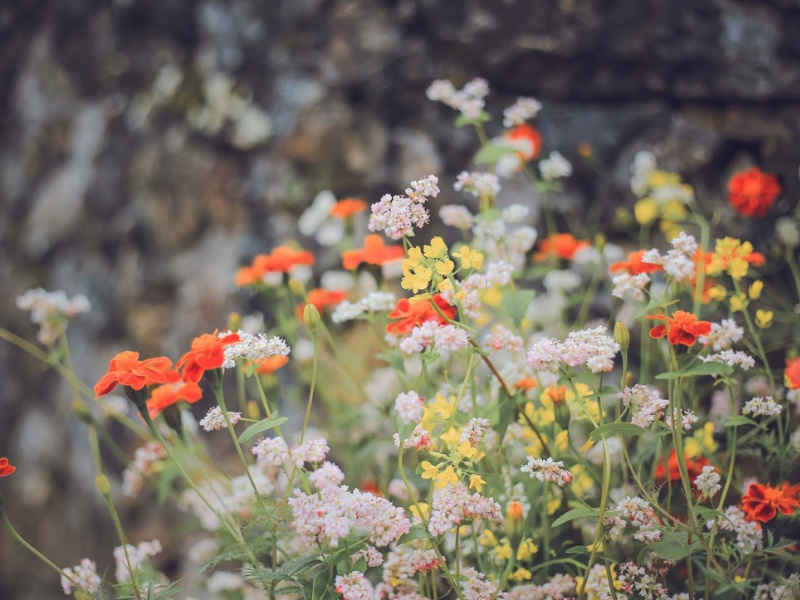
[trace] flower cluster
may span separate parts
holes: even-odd
[[[606,334],[606,326],[600,326],[596,328],[570,332],[564,342],[549,337],[536,342],[528,353],[527,358],[528,365],[533,369],[553,372],[557,372],[562,364],[571,367],[585,365],[594,373],[611,371],[614,365],[613,360],[620,348],[618,343],[611,337]]]
[[[426,200],[439,196],[438,177],[430,175],[425,178],[411,183],[411,188],[406,189],[406,195],[385,195],[370,208],[372,212],[368,226],[370,231],[381,231],[391,238],[397,240],[414,234],[414,227],[421,227],[427,224],[429,220],[429,214],[425,206]]]

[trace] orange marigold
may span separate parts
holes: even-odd
[[[709,333],[711,329],[711,323],[707,321],[698,321],[696,315],[683,311],[676,311],[671,318],[660,315],[648,315],[647,319],[665,321],[666,323],[655,327],[650,330],[650,336],[653,338],[662,338],[666,335],[670,343],[674,345],[682,344],[687,346],[691,346],[696,342],[698,337]]]
[[[152,390],[150,398],[147,401],[147,407],[151,418],[154,419],[161,411],[174,404],[180,401],[184,401],[190,403],[194,403],[201,399],[203,394],[199,385],[194,382],[186,382],[178,384],[168,384],[160,386]]]
[[[339,201],[334,205],[330,212],[331,216],[341,219],[345,219],[357,213],[367,210],[368,204],[362,200],[354,198],[348,198]]]
[[[0,458],[0,477],[8,476],[15,472],[16,469],[17,468],[9,464],[8,458]]]
[[[576,252],[590,246],[589,240],[578,240],[569,233],[562,233],[558,234],[553,234],[540,241],[539,246],[539,250],[534,254],[534,258],[538,261],[546,260],[554,256],[560,258],[567,260],[572,260]]]
[[[216,332],[210,334],[204,334],[196,338],[192,342],[190,351],[183,355],[176,365],[183,370],[183,380],[187,382],[197,382],[202,378],[204,371],[220,368],[225,361],[224,348],[229,344],[240,341],[239,333],[232,333],[220,338]]]
[[[240,268],[235,277],[236,284],[240,287],[257,283],[262,280],[265,274],[272,272],[288,273],[294,267],[300,265],[313,265],[314,261],[313,253],[308,250],[296,250],[287,246],[279,246],[269,254],[260,254],[256,256],[250,266]]]
[[[642,259],[647,250],[640,250],[629,254],[627,260],[613,263],[609,267],[610,272],[614,273],[624,271],[631,275],[636,275],[644,273],[649,273],[663,270],[663,266],[657,264],[645,262]]]
[[[742,499],[742,507],[748,520],[753,521],[767,522],[774,518],[778,512],[785,515],[792,515],[800,505],[800,501],[791,496],[787,496],[781,489],[777,489],[768,484],[752,484]]]
[[[785,386],[792,390],[800,388],[800,357],[793,359],[787,359],[786,364],[786,369],[784,373]]]
[[[386,329],[387,333],[398,335],[408,333],[416,326],[431,320],[444,325],[446,321],[433,306],[433,301],[439,307],[440,311],[450,319],[454,319],[458,310],[449,304],[440,294],[436,294],[430,299],[417,302],[412,302],[404,298],[399,300],[394,310],[388,314],[388,319],[397,319],[396,321],[388,324]]]
[[[666,468],[663,459],[658,462],[655,473],[655,479],[664,482],[668,477],[671,482],[679,481],[681,478],[676,451],[673,449],[668,458]],[[686,466],[690,481],[693,482],[696,477],[702,473],[703,467],[709,464],[709,461],[703,457],[693,460],[687,456],[686,459]]]
[[[738,213],[751,218],[760,218],[766,215],[771,205],[781,193],[781,187],[775,175],[763,173],[758,167],[752,167],[743,171],[734,174],[728,184],[728,196],[730,204]]]
[[[347,270],[351,270],[357,268],[362,262],[368,264],[380,266],[403,258],[405,254],[402,246],[396,245],[385,245],[382,236],[375,234],[369,234],[364,239],[363,248],[349,250],[342,252],[343,267]]]
[[[111,359],[107,373],[101,377],[93,388],[98,397],[107,394],[119,384],[140,391],[143,387],[157,384],[162,384],[176,381],[180,378],[177,372],[172,369],[172,361],[166,357],[151,358],[140,361],[138,352],[124,351]]]
[[[289,359],[287,356],[279,355],[274,355],[258,362],[256,370],[258,374],[266,374],[273,373],[289,363]]]

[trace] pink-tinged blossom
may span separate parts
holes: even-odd
[[[630,408],[631,412],[631,423],[639,426],[643,428],[649,428],[654,422],[662,417],[664,409],[668,407],[669,401],[660,397],[658,392],[640,384],[637,384],[632,387],[626,387],[621,394],[621,399],[624,406]]]
[[[500,591],[499,587],[490,581],[485,581],[485,576],[472,567],[463,568],[462,574],[466,579],[461,581],[462,592],[465,600],[508,600],[508,593]]]
[[[465,231],[471,228],[473,224],[473,215],[466,206],[460,205],[443,205],[439,211],[439,216],[443,224],[460,229]]]
[[[298,467],[302,467],[306,462],[313,463],[321,463],[325,458],[330,449],[324,436],[304,441],[303,443],[292,448],[290,454],[293,461]]]
[[[685,430],[691,430],[694,424],[698,421],[698,417],[693,413],[693,411],[685,409],[681,411],[680,418],[681,427]],[[672,418],[668,414],[665,418],[665,423],[668,427],[672,427]],[[677,409],[675,415],[677,417]]]
[[[755,359],[742,351],[734,351],[729,349],[706,356],[699,357],[702,362],[718,362],[726,364],[732,367],[739,367],[743,370],[746,371],[755,366]]]
[[[643,598],[648,598],[656,600],[669,600],[674,597],[668,595],[668,589],[658,582],[660,578],[658,570],[647,569],[632,562],[619,564],[619,575],[618,580],[621,586],[621,591],[633,595],[630,597]]]
[[[377,203],[372,205],[368,227],[370,231],[382,231],[389,237],[396,240],[412,234],[414,227],[421,227],[427,224],[429,220],[429,214],[424,205],[429,197],[434,198],[439,194],[438,179],[433,175],[429,175],[422,179],[412,182],[409,188],[405,190],[406,196],[385,194]]]
[[[41,288],[27,290],[23,295],[16,298],[16,304],[19,309],[31,312],[31,321],[39,325],[40,329],[36,338],[44,345],[51,346],[55,344],[59,337],[65,330],[68,320],[80,313],[87,313],[92,309],[87,297],[81,294],[69,299],[64,291],[60,290],[48,292]]]
[[[573,476],[568,470],[564,469],[563,461],[553,461],[552,457],[548,457],[546,460],[534,458],[533,456],[527,456],[528,463],[521,467],[521,471],[527,473],[533,478],[545,483],[554,482],[560,487],[572,482]]]
[[[565,574],[556,574],[547,582],[541,585],[529,584],[514,587],[509,593],[508,600],[567,600],[576,596],[576,583],[572,576]]]
[[[154,476],[154,464],[167,456],[162,445],[158,442],[147,442],[141,447],[137,448],[134,454],[134,461],[123,472],[123,479],[122,492],[125,497],[132,498],[136,496],[142,488],[145,477]]]
[[[439,351],[455,351],[465,349],[469,346],[469,339],[464,329],[451,325],[440,325],[433,321],[428,321],[416,327],[400,342],[399,347],[401,351],[408,355],[419,353],[430,347],[434,347]]]
[[[364,557],[367,567],[377,567],[381,565],[384,559],[382,553],[373,546],[367,545],[366,547],[351,555],[350,557],[350,561],[353,565]]]
[[[415,573],[423,573],[438,569],[441,567],[441,563],[434,549],[425,550],[417,549],[412,556],[411,563],[413,569]]]
[[[406,449],[428,450],[432,449],[435,444],[429,431],[417,425],[409,436],[403,443],[403,448]],[[396,446],[399,447],[400,443],[399,434],[395,433],[393,437]]]
[[[677,281],[686,281],[690,280],[694,277],[696,272],[694,260],[694,256],[697,249],[697,245],[695,239],[691,236],[681,232],[678,237],[672,240],[673,249],[668,251],[666,255],[661,255],[658,250],[654,249],[649,250],[642,256],[642,262],[661,265],[664,269],[665,273]]]
[[[395,401],[395,409],[402,423],[407,424],[418,423],[422,419],[423,411],[423,399],[414,391],[399,393]]]
[[[514,104],[504,109],[503,112],[504,117],[503,122],[503,127],[510,128],[522,124],[527,120],[535,117],[542,108],[542,104],[536,99],[529,97],[519,97]]]
[[[441,102],[460,112],[466,118],[473,119],[480,116],[485,105],[485,97],[489,91],[488,84],[484,78],[476,78],[465,85],[461,90],[457,90],[452,83],[446,80],[434,80],[426,90],[426,95],[430,100]]]
[[[225,360],[223,364],[224,369],[234,368],[236,364],[235,359],[239,358],[256,363],[273,356],[289,356],[290,348],[282,338],[261,332],[253,334],[238,330],[239,341],[225,346],[224,351]],[[220,338],[230,335],[231,331],[217,333]]]
[[[564,343],[558,340],[547,338],[540,340],[534,344],[528,354],[528,363],[532,369],[558,372],[562,363],[570,367],[585,365],[594,373],[607,372],[612,370],[614,365],[613,358],[619,350],[619,346],[611,337],[606,334],[606,326],[600,326],[596,328],[570,332]]]
[[[710,332],[706,335],[698,337],[698,341],[704,345],[711,345],[712,349],[716,352],[729,349],[735,343],[741,340],[744,335],[744,329],[736,324],[735,319],[724,319],[719,323],[712,323]]]
[[[489,427],[490,423],[488,419],[482,418],[472,418],[463,428],[459,439],[459,443],[466,443],[477,448]]]
[[[343,600],[380,600],[380,596],[376,591],[370,581],[361,572],[356,571],[344,576],[337,576],[335,580],[335,588],[337,593],[342,594]]]
[[[204,430],[208,432],[220,430],[227,427],[226,421],[220,407],[219,406],[215,406],[208,410],[206,415],[199,423]],[[240,421],[242,417],[241,413],[228,411],[228,416],[233,426]]]
[[[746,402],[741,412],[746,415],[759,416],[775,416],[781,413],[783,407],[774,401],[772,396],[768,396],[764,397],[755,397]]]
[[[706,523],[707,529],[711,530],[716,523],[720,531],[726,531],[736,533],[736,546],[746,555],[753,554],[756,550],[760,550],[762,546],[762,530],[759,523],[755,521],[748,521],[743,510],[736,506],[729,506],[722,515],[715,520],[711,520]]]
[[[477,493],[470,494],[466,486],[458,481],[455,485],[450,485],[434,490],[431,515],[428,524],[428,531],[435,536],[442,535],[454,527],[458,526],[466,519],[487,519],[502,522],[502,510],[499,504],[493,499],[484,497]]]
[[[626,272],[613,276],[612,281],[614,287],[611,293],[613,296],[621,299],[624,298],[626,292],[630,292],[634,299],[641,302],[645,299],[644,290],[651,281],[650,276],[646,273],[632,275]]]
[[[62,575],[60,580],[63,591],[65,595],[69,595],[73,593],[76,588],[70,580],[71,578],[79,588],[92,595],[92,596],[98,592],[101,584],[101,580],[96,571],[96,563],[87,558],[82,560],[80,564],[72,568],[66,568],[62,570],[70,579]]]
[[[693,482],[695,486],[701,493],[703,497],[710,498],[714,496],[722,487],[719,483],[721,478],[715,467],[711,465],[707,465],[702,468],[702,472],[697,476]]]
[[[457,177],[456,183],[453,186],[456,191],[465,191],[477,197],[484,198],[489,197],[493,198],[500,192],[501,188],[498,177],[492,173],[462,171]]]
[[[150,557],[157,555],[163,550],[160,541],[156,539],[149,542],[142,542],[135,546],[128,544],[125,549],[121,546],[115,548],[113,554],[116,565],[116,579],[119,584],[131,578],[129,567],[135,571],[140,570],[144,562]]]
[[[278,436],[273,438],[263,438],[255,444],[252,449],[252,453],[256,456],[258,460],[270,465],[278,467],[282,466],[289,457],[289,448],[285,441],[282,437]]]
[[[318,489],[328,489],[338,487],[344,479],[344,474],[340,468],[335,464],[326,460],[324,463],[309,475],[310,482]]]
[[[501,325],[497,325],[493,331],[485,336],[483,343],[484,348],[496,352],[502,350],[506,350],[514,353],[522,351],[524,343],[522,338]]]

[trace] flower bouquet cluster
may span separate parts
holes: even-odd
[[[452,186],[464,204],[438,204],[441,225],[428,224],[441,182],[431,174],[372,204],[322,193],[300,220],[302,234],[341,253],[341,270],[314,271],[315,254],[290,243],[259,255],[231,276],[264,314],[231,317],[226,331],[202,334],[178,361],[123,351],[91,389],[72,373],[65,324],[89,303],[34,290],[18,302],[43,326],[45,351],[5,331],[1,336],[45,361],[72,383],[76,415],[86,423],[97,471],[97,485],[120,536],[112,578],[89,557],[68,568],[57,567],[19,535],[0,508],[6,530],[59,573],[64,592],[80,598],[165,598],[423,600],[694,598],[799,598],[800,522],[800,339],[797,314],[800,285],[797,214],[778,217],[774,235],[758,246],[730,235],[742,222],[769,216],[782,190],[776,178],[753,167],[730,178],[730,207],[704,205],[678,174],[662,171],[651,153],[638,153],[631,167],[632,211],[621,210],[614,241],[591,230],[607,208],[593,203],[582,225],[555,210],[554,200],[573,167],[558,151],[542,158],[543,139],[530,123],[542,106],[526,97],[504,111],[502,135],[487,136],[486,82],[478,78],[459,90],[446,80],[432,83],[427,96],[458,111],[457,126],[474,128],[480,142],[473,171],[463,171]],[[159,573],[158,555],[165,544],[177,544],[168,530],[158,541],[129,540],[115,504],[146,501],[155,494],[176,502],[196,528],[178,574]],[[101,445],[120,454],[108,420],[118,421],[142,440],[124,473],[105,473]],[[537,203],[503,205],[501,180],[526,177]],[[224,436],[238,462],[226,469],[208,448],[209,436]],[[203,403],[208,413],[197,423],[186,405]],[[15,476],[12,458],[0,460],[0,477]],[[542,236],[532,225],[532,208],[540,209]],[[583,145],[578,154],[595,167],[591,148]]]

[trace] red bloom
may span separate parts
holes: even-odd
[[[336,306],[347,298],[347,292],[343,291],[334,291],[317,288],[308,292],[306,299],[308,304],[312,304],[321,312],[327,308]],[[296,316],[298,320],[302,320],[306,304],[299,304],[296,308]]]
[[[748,520],[753,521],[767,522],[774,518],[778,512],[785,515],[792,515],[800,505],[800,501],[793,497],[785,495],[782,490],[774,488],[770,485],[752,484],[742,499],[742,508],[746,514]]]
[[[578,240],[569,233],[552,234],[539,242],[539,250],[534,254],[534,258],[538,261],[545,260],[553,256],[567,260],[572,260],[576,252],[590,246],[589,240]]]
[[[363,248],[348,250],[342,252],[343,267],[347,270],[351,270],[357,268],[362,262],[368,264],[380,266],[404,258],[404,251],[402,246],[396,245],[385,246],[383,239],[380,235],[371,234],[364,237]]]
[[[399,300],[394,310],[387,317],[399,320],[387,325],[387,333],[394,334],[402,334],[410,332],[414,327],[428,321],[434,321],[439,324],[446,324],[446,322],[435,309],[432,302],[450,319],[456,318],[457,309],[449,304],[440,294],[435,294],[432,299],[415,302],[411,302],[406,298]]]
[[[15,472],[16,469],[17,468],[9,464],[8,458],[0,458],[0,477],[5,477],[10,475]]]
[[[258,363],[256,371],[260,374],[266,374],[273,373],[287,364],[288,364],[289,360],[288,356],[279,355],[275,355],[262,360]]]
[[[180,401],[184,401],[190,403],[196,402],[202,398],[202,391],[197,383],[193,382],[186,382],[188,383],[162,385],[152,390],[151,396],[147,401],[147,406],[152,420],[164,409]]]
[[[793,359],[787,359],[786,364],[786,369],[784,375],[785,385],[792,390],[800,388],[800,357]]]
[[[667,461],[667,467],[665,468],[663,459],[658,462],[655,473],[655,480],[666,481],[667,477],[667,468],[669,481],[675,482],[680,480],[680,473],[676,451],[673,449],[670,454]],[[708,460],[702,457],[695,460],[686,457],[686,466],[690,481],[693,482],[698,475],[702,473],[702,468],[708,464]]]
[[[777,178],[773,175],[764,173],[757,167],[752,167],[733,175],[728,185],[729,201],[733,208],[742,215],[752,218],[760,218],[766,215],[771,205],[781,193],[781,188]]]
[[[298,265],[314,265],[314,256],[309,250],[296,250],[287,246],[279,246],[269,254],[260,254],[255,257],[251,266],[240,268],[236,275],[235,279],[237,286],[244,286],[258,283],[266,273],[271,272],[287,273],[294,267]]]
[[[363,212],[368,208],[368,204],[362,200],[354,198],[349,198],[338,201],[330,211],[331,216],[341,219],[345,219],[359,212]]]
[[[202,378],[204,371],[219,368],[224,364],[224,347],[241,339],[237,333],[232,333],[220,338],[216,332],[212,334],[205,334],[193,340],[190,351],[183,355],[176,365],[183,368],[183,379],[187,382],[197,382]]]
[[[156,384],[162,384],[177,381],[179,377],[178,373],[172,370],[172,361],[165,357],[160,357],[139,361],[139,352],[126,351],[116,355],[110,362],[108,372],[94,385],[94,390],[98,397],[107,394],[119,384],[138,391],[144,387]]]
[[[516,145],[521,143],[524,147],[516,154],[524,161],[530,161],[537,157],[541,150],[542,144],[541,136],[538,131],[528,124],[521,124],[512,129],[505,137]]]
[[[660,315],[648,315],[647,319],[666,321],[666,325],[662,324],[655,327],[650,330],[650,336],[653,338],[663,338],[666,334],[669,342],[674,345],[682,344],[687,346],[691,346],[696,342],[698,337],[709,333],[711,329],[711,323],[707,321],[698,321],[694,314],[683,311],[676,311],[671,318]],[[667,324],[670,330],[667,333]]]
[[[610,272],[614,273],[624,271],[631,275],[636,275],[644,273],[649,273],[663,270],[662,266],[657,264],[645,262],[642,259],[647,250],[640,250],[630,254],[627,260],[613,263],[609,267]]]

